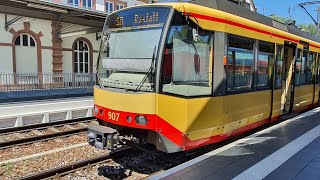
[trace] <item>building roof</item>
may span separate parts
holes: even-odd
[[[104,22],[107,14],[106,13],[88,9],[84,9],[50,2],[46,1],[36,0],[7,0],[1,2],[0,9],[0,13],[15,15],[43,19],[47,20],[58,21],[82,25],[93,27],[103,27]]]

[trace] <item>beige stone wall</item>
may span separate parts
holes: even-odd
[[[53,53],[52,30],[52,21],[31,18],[25,17],[16,22],[9,27],[8,31],[5,31],[4,27],[5,21],[5,15],[0,13],[0,58],[1,64],[0,69],[0,73],[24,72],[35,73],[37,72],[37,65],[41,63],[41,72],[46,73],[53,73]],[[95,33],[64,38],[63,37],[62,48],[62,60],[63,64],[62,65],[63,73],[73,73],[72,64],[73,63],[72,56],[72,48],[74,41],[78,38],[85,38],[91,43],[93,48],[92,53],[92,69],[95,70],[97,55],[97,50],[99,49],[100,41],[96,39]],[[14,45],[14,37],[23,31],[28,34],[37,36],[40,42],[40,47],[19,47]],[[90,28],[90,27],[75,25],[67,30],[72,31]],[[8,21],[17,16],[12,15],[8,15]],[[64,26],[68,24],[63,24]]]

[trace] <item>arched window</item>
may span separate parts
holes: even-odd
[[[23,46],[34,47],[36,46],[34,38],[28,34],[21,34],[16,38],[15,45],[19,46]]]
[[[73,72],[76,73],[90,73],[90,59],[89,53],[90,55],[90,50],[88,44],[84,41],[80,40],[76,42],[75,42],[73,47],[74,53],[74,61],[73,59],[74,64],[74,68]]]

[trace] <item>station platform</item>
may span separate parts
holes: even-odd
[[[14,102],[4,103],[0,104],[0,129],[29,125],[33,124],[46,123],[55,121],[89,117],[93,116],[93,96],[87,96],[85,97],[62,98],[56,99],[49,99],[32,101]]]
[[[196,180],[205,179],[216,180],[223,179],[246,180],[275,179],[316,180],[320,180],[320,107],[312,110],[287,120],[249,136],[241,139],[175,167],[156,175],[149,177],[150,180],[157,179],[163,179],[167,180],[176,179],[198,179]]]

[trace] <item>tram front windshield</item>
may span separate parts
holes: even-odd
[[[127,10],[123,10],[115,13],[108,16],[106,24],[106,28],[103,33],[103,37],[98,66],[99,78],[99,82],[101,86],[106,87],[119,88],[128,90],[143,91],[153,91],[154,81],[155,59],[166,20],[169,12],[169,8],[161,7],[140,7],[138,8],[131,8]]]

